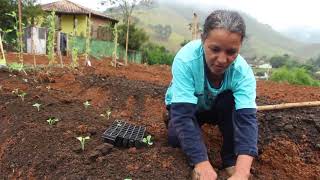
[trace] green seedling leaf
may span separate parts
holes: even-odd
[[[49,124],[51,126],[57,122],[59,121],[59,119],[52,117],[53,118],[49,118],[47,121]]]
[[[23,102],[24,102],[24,97],[28,94],[24,92],[21,93],[17,95],[20,97]]]
[[[84,105],[86,109],[91,105],[89,101],[87,101],[82,104]]]
[[[107,111],[107,115],[108,121],[110,118],[111,113],[112,113],[110,109]]]
[[[81,145],[81,148],[84,152],[85,141],[90,139],[90,137],[88,136],[84,137],[80,136],[79,137],[75,137],[80,141]]]
[[[19,89],[17,88],[13,90],[12,93],[12,94],[17,95],[19,94]]]
[[[151,140],[152,137],[153,136],[149,135],[145,138],[143,138],[143,142],[148,145],[150,146],[154,144],[153,143]]]
[[[37,103],[36,103],[32,105],[34,106],[32,107],[36,107],[39,112],[40,108],[41,104]]]

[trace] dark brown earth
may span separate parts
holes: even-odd
[[[127,178],[138,179],[190,179],[190,173],[191,169],[187,164],[186,158],[180,150],[169,147],[166,140],[166,131],[162,115],[165,111],[164,106],[164,94],[171,78],[170,67],[162,66],[130,65],[126,67],[113,68],[110,64],[110,59],[99,60],[93,60],[93,67],[81,67],[76,69],[51,67],[27,71],[28,76],[21,72],[0,71],[0,179],[123,179]],[[255,160],[252,170],[252,179],[320,179],[320,107],[310,107],[283,110],[258,112],[259,130],[259,157]],[[147,130],[154,138],[154,146],[138,149],[132,148],[128,149],[114,147],[104,143],[101,136],[105,129],[116,119],[126,121],[133,124],[146,126]],[[320,88],[288,85],[265,81],[259,81],[257,89],[257,105],[266,105],[287,102],[320,101]],[[203,127],[210,158],[215,168],[222,174],[219,169],[221,162],[219,154],[222,138],[217,128],[206,125]],[[85,146],[85,151],[81,151],[77,136],[91,136]],[[12,93],[16,88],[27,93],[24,101]],[[50,127],[46,121],[50,117],[56,117],[60,121]],[[43,56],[36,56],[37,64],[47,64],[47,58]],[[25,64],[33,64],[32,55],[24,55]],[[99,116],[110,108],[112,112],[110,119]],[[35,102],[42,104],[39,112],[32,106]],[[16,59],[16,54],[8,54],[11,63]],[[83,104],[87,100],[92,103],[86,110]],[[64,57],[65,62],[70,62],[70,58]],[[220,179],[226,178],[221,174]]]

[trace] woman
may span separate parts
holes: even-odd
[[[171,84],[166,93],[166,104],[169,112],[168,135],[169,144],[175,147],[180,147],[188,158],[190,163],[194,166],[194,177],[197,179],[216,179],[217,175],[212,166],[208,160],[207,149],[202,138],[200,126],[204,123],[218,125],[223,137],[223,144],[221,152],[223,167],[227,169],[231,176],[229,179],[248,179],[250,175],[250,169],[252,164],[253,158],[258,155],[257,144],[258,130],[256,116],[256,82],[252,70],[243,57],[238,54],[245,36],[246,27],[243,19],[237,12],[225,10],[216,10],[207,17],[204,25],[204,29],[200,40],[193,41],[184,46],[176,55],[172,67],[173,78]]]

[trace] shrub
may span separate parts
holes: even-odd
[[[174,56],[175,55],[168,50],[164,48],[166,47],[161,46],[151,43],[148,44],[148,45],[144,47],[143,51],[144,57],[149,65],[158,64],[164,64],[171,65],[173,61]]]
[[[302,68],[296,68],[288,69],[287,67],[283,67],[276,70],[272,73],[272,74],[270,79],[274,81],[281,82],[287,82],[291,84],[303,85],[314,86],[320,86],[320,82],[314,79],[313,78],[308,72],[306,69]]]

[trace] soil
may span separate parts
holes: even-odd
[[[92,60],[93,67],[81,67],[74,69],[66,67],[42,67],[48,63],[47,56],[36,56],[37,63],[41,68],[27,71],[27,75],[22,72],[0,71],[0,179],[123,179],[127,178],[138,179],[190,179],[190,168],[185,157],[180,149],[172,148],[168,146],[166,138],[166,128],[163,122],[164,106],[164,94],[171,79],[170,66],[152,66],[132,64],[115,68],[110,65],[110,59]],[[252,169],[252,179],[320,179],[320,107],[309,107],[274,111],[258,112],[259,130],[259,156],[254,162]],[[287,102],[320,101],[320,88],[313,87],[297,86],[266,81],[259,81],[257,85],[257,105],[267,105]],[[119,148],[103,142],[101,135],[114,120],[122,120],[133,124],[145,126],[154,139],[153,146],[138,149],[134,148]],[[218,173],[220,179],[226,179],[224,172],[220,169],[221,161],[219,154],[222,138],[217,128],[206,125],[202,129],[209,151],[209,157]],[[85,150],[81,150],[77,136],[90,136],[90,140],[86,141]],[[24,100],[11,92],[18,88],[20,92],[27,92]],[[33,55],[24,55],[25,64],[33,64]],[[57,123],[51,126],[45,121],[51,117],[55,117],[59,119]],[[16,61],[16,54],[11,53],[7,55],[10,62]],[[109,119],[100,115],[110,109],[112,113]],[[33,103],[41,103],[40,111],[33,107]],[[88,100],[92,106],[85,108],[83,103]],[[63,57],[67,65],[71,60],[67,57]]]

